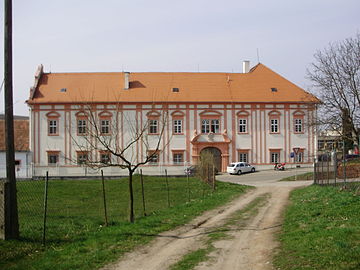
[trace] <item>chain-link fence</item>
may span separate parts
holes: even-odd
[[[129,212],[129,201],[128,178],[108,179],[105,175],[104,179],[79,179],[65,180],[49,179],[46,187],[46,177],[35,180],[22,180],[17,182],[17,187],[20,231],[21,237],[34,241],[43,241],[44,231],[46,227],[46,242],[72,241],[98,230],[107,223],[111,226],[128,220]],[[133,181],[134,193],[134,206],[135,218],[139,218],[157,211],[201,197],[212,192],[212,187],[192,177],[166,177],[165,172],[163,177],[134,175]]]

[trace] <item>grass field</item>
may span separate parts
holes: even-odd
[[[141,186],[138,176],[134,180],[135,194],[135,212],[136,220],[135,224],[127,223],[128,209],[128,203],[127,178],[105,181],[109,226],[104,228],[104,212],[101,180],[49,180],[47,231],[46,249],[41,244],[43,216],[44,181],[27,181],[18,183],[18,198],[21,239],[14,241],[0,241],[0,269],[95,269],[115,259],[121,255],[139,245],[147,243],[158,233],[183,224],[205,211],[225,203],[244,192],[247,187],[225,183],[217,183],[217,190],[213,194],[210,188],[194,178],[190,178],[190,203],[188,199],[188,187],[186,178],[169,178],[169,189],[170,206],[169,208],[165,178],[147,177],[144,180],[147,217],[144,217],[141,195]]]
[[[360,198],[358,190],[350,187],[346,189],[339,187],[323,187],[315,185],[293,191],[290,198],[291,202],[285,214],[285,218],[282,232],[279,237],[280,238],[281,246],[274,260],[275,268],[284,270],[291,269],[334,269],[360,269]]]

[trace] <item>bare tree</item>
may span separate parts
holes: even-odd
[[[334,131],[341,135],[344,141],[348,141],[347,148],[351,148],[353,144],[358,144],[360,120],[360,34],[358,33],[355,37],[346,39],[340,42],[328,44],[330,45],[322,51],[317,51],[314,56],[315,61],[308,70],[308,77],[313,83],[323,103],[319,110],[319,122],[324,129]]]
[[[117,107],[115,111],[115,115],[109,112],[102,115],[98,111],[94,110],[92,105],[82,106],[78,113],[77,122],[76,126],[77,130],[71,132],[72,136],[72,140],[76,146],[78,154],[75,162],[92,168],[99,169],[105,167],[116,167],[128,170],[129,204],[129,221],[134,223],[134,205],[133,182],[133,175],[139,167],[148,163],[159,163],[159,155],[169,142],[165,140],[164,132],[167,124],[168,114],[166,108],[159,111],[151,111],[155,114],[145,119],[140,120]]]

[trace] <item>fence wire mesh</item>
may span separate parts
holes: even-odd
[[[104,195],[101,179],[81,179],[63,180],[49,179],[48,184],[46,230],[46,242],[72,241],[100,229],[105,225]],[[165,177],[148,176],[144,175],[143,179],[146,210],[148,214],[168,207],[168,201],[173,206],[187,202],[189,198],[194,199],[199,198],[212,192],[210,186],[190,176],[189,183],[187,177],[169,177],[167,185]],[[45,178],[35,180],[22,180],[17,182],[19,216],[20,234],[22,238],[34,241],[42,241],[44,225],[44,200]],[[110,179],[105,178],[105,194],[107,210],[107,218],[109,226],[128,221],[129,205],[128,178]],[[134,175],[133,181],[134,193],[134,210],[136,219],[144,216],[144,207],[142,199],[142,191],[140,179],[140,175]]]

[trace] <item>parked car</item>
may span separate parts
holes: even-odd
[[[234,163],[230,163],[227,167],[227,172],[230,174],[237,174],[239,175],[243,173],[251,172],[255,172],[255,167],[249,164],[250,163],[242,162],[238,162]]]

